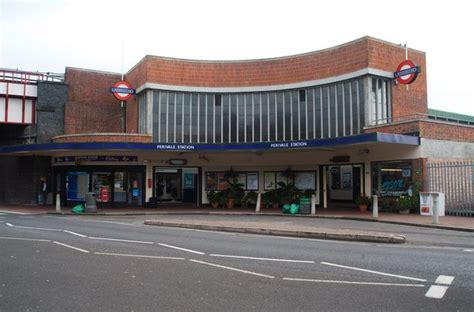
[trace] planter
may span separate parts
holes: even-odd
[[[363,212],[367,212],[368,210],[368,205],[366,204],[360,204],[359,207],[360,211]]]
[[[212,209],[213,208],[218,208],[219,206],[219,202],[211,202]]]
[[[235,207],[234,200],[235,199],[227,199],[226,203],[226,207],[230,209],[233,209]]]

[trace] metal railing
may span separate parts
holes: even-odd
[[[5,82],[31,83],[35,83],[39,81],[43,81],[62,82],[64,81],[64,74],[53,73],[49,72],[33,72],[9,69],[0,68],[0,81]]]
[[[427,187],[429,192],[441,192],[445,194],[445,210],[447,215],[467,216],[474,217],[474,161],[447,161],[445,162],[435,162],[427,164]]]

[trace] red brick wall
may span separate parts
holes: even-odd
[[[93,133],[95,134],[76,135],[70,136],[64,135],[66,136],[60,136],[53,138],[53,143],[64,143],[93,142],[119,142],[142,143],[151,143],[152,139],[150,135],[140,135],[128,134],[124,135],[116,134],[100,134]]]
[[[122,127],[120,102],[116,100],[109,91],[111,86],[116,82],[121,80],[121,76],[117,74],[101,72],[70,68],[66,68],[65,81],[69,88],[68,93],[69,100],[65,107],[65,134],[104,132],[122,132]]]
[[[464,126],[433,121],[425,120],[418,120],[409,122],[385,126],[375,127],[364,130],[364,132],[372,132],[395,133],[402,134],[404,133],[419,132],[422,138],[453,141],[466,142],[474,142],[474,127]]]
[[[427,114],[427,101],[426,60],[425,53],[409,49],[408,52],[408,58],[412,60],[415,64],[420,66],[421,72],[418,76],[415,82],[409,85],[408,88],[404,85],[393,83],[392,94],[392,116],[397,117],[411,115],[417,113]],[[377,40],[368,40],[369,67],[375,68],[391,72],[395,71],[399,63],[405,59],[405,50],[403,47],[390,44]]]
[[[352,72],[367,67],[367,40],[357,40],[337,47],[295,56],[269,59],[242,61],[198,61],[166,58],[153,56],[147,56],[125,76],[136,88],[146,82],[151,82],[171,85],[209,87],[227,87],[260,86],[301,82],[330,77]]]

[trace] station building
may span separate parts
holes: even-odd
[[[425,53],[370,37],[364,37],[332,48],[286,57],[239,61],[210,61],[178,59],[147,55],[125,74],[125,79],[137,92],[125,102],[118,101],[109,90],[122,79],[121,74],[67,67],[64,75],[44,74],[2,70],[0,76],[0,203],[37,203],[42,179],[48,181],[48,204],[53,202],[51,194],[59,193],[64,204],[70,205],[83,201],[86,192],[95,192],[100,206],[142,207],[160,192],[162,201],[187,203],[198,206],[208,203],[205,191],[225,189],[224,173],[231,168],[239,173],[239,180],[247,191],[263,192],[275,188],[278,182],[293,182],[300,190],[314,190],[319,207],[355,206],[354,201],[361,194],[395,197],[408,194],[416,181],[425,185],[427,162],[439,160],[474,160],[474,117],[427,109],[427,73]],[[410,84],[401,84],[393,77],[400,63],[407,59],[417,65],[417,71]]]

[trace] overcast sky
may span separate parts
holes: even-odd
[[[473,37],[474,22],[472,4],[468,1],[455,0],[449,1],[375,1],[363,0],[351,1],[247,0],[143,1],[139,0],[121,1],[78,0],[70,1],[0,0],[0,67],[27,70],[63,73],[66,66],[94,69],[117,72],[121,72],[121,42],[124,41],[124,69],[128,70],[147,54],[182,58],[219,60],[263,58],[290,55],[327,48],[368,35],[398,44],[407,42],[408,46],[426,52],[428,79],[429,107],[455,112],[474,115],[473,72],[474,68]]]

